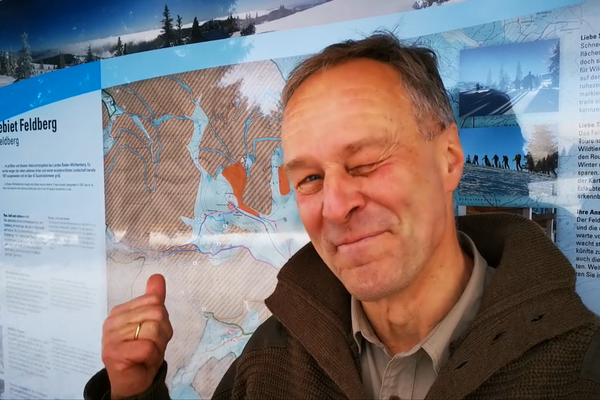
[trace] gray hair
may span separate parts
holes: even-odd
[[[438,70],[438,64],[437,57],[434,51],[428,48],[402,44],[394,34],[386,31],[377,31],[371,35],[361,40],[348,40],[328,46],[320,52],[304,60],[293,69],[282,93],[282,104],[284,108],[300,85],[313,74],[328,67],[336,66],[355,59],[369,59],[381,62],[391,66],[398,72],[409,99],[412,103],[413,111],[421,133],[425,135],[427,139],[432,139],[437,132],[430,132],[430,121],[435,122],[443,130],[455,123],[455,117],[442,80]],[[427,128],[427,132],[422,131]]]

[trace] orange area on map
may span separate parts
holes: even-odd
[[[246,205],[243,201],[243,194],[247,183],[247,179],[246,172],[242,164],[238,162],[224,169],[222,173],[225,178],[230,184],[233,190],[234,195],[237,199],[239,208],[255,216],[259,216],[258,212],[257,212]]]
[[[291,189],[290,188],[288,179],[284,169],[283,165],[278,168],[279,188],[281,195],[285,196],[285,195],[289,194]]]

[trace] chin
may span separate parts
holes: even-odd
[[[391,291],[386,288],[376,288],[354,287],[346,287],[350,294],[354,297],[359,301],[364,302],[375,302],[389,296]]]
[[[349,293],[360,301],[365,301],[367,302],[376,301],[387,296],[393,292],[392,278],[386,274],[384,275],[379,274],[378,271],[369,270],[369,266],[361,266],[342,271],[339,278]]]

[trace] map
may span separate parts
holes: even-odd
[[[167,303],[175,333],[166,355],[169,365],[168,385],[174,398],[208,398],[231,362],[239,355],[251,334],[269,316],[262,300],[273,290],[278,269],[307,241],[296,211],[294,195],[282,170],[283,157],[279,136],[282,112],[278,98],[285,81],[281,71],[290,70],[285,62],[264,61],[168,76],[108,89],[103,94],[108,264],[108,288],[109,308],[142,294],[148,277],[155,273],[163,273],[167,283]]]
[[[147,278],[154,273],[164,274],[167,284],[167,303],[175,333],[165,355],[169,364],[167,383],[173,398],[208,399],[228,367],[241,352],[251,334],[270,315],[263,301],[274,289],[277,272],[291,256],[308,241],[297,212],[294,195],[282,170],[283,156],[279,135],[282,113],[279,97],[290,71],[303,57],[260,61],[170,75],[110,88],[102,91],[106,194],[106,225],[109,309],[143,293]],[[411,39],[413,43],[429,46],[438,53],[443,78],[457,115],[460,80],[460,53],[465,49],[561,38],[580,28],[584,11],[576,6],[464,29]],[[456,195],[461,204],[520,207],[534,207],[563,202],[556,179],[505,169],[491,169],[472,165],[466,168],[465,178]],[[488,128],[520,125],[526,137],[527,128],[558,117],[558,113],[543,113],[528,118],[513,114],[458,118],[460,128]],[[487,189],[491,194],[468,192],[477,187]],[[529,101],[538,97],[544,101],[537,91],[528,94]]]

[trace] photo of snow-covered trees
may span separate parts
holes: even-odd
[[[0,24],[3,28],[3,33],[0,37],[0,87],[56,70],[105,59],[164,48],[307,27],[406,12],[411,12],[475,0],[248,0],[180,0],[169,2],[154,0],[126,0],[110,3],[82,0],[75,2],[58,1],[45,4],[31,0],[1,0],[0,5]],[[60,24],[51,22],[61,20]]]
[[[459,112],[460,117],[468,117],[553,112],[559,111],[560,43],[558,39],[551,39],[494,46],[485,46],[461,51],[460,59]]]

